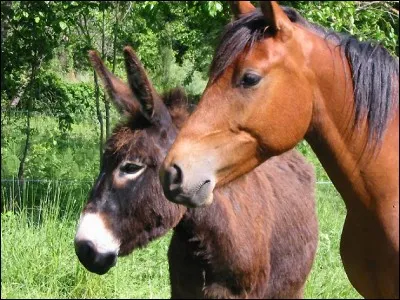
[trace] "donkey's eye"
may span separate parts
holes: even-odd
[[[129,174],[134,174],[143,169],[144,167],[144,165],[134,164],[136,163],[126,163],[120,167],[120,171]]]
[[[252,72],[247,72],[249,73],[245,73],[242,78],[240,84],[245,88],[249,88],[258,84],[262,77],[259,75]]]

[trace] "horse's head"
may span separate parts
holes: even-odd
[[[129,254],[134,248],[143,246],[151,240],[164,234],[179,222],[184,208],[165,200],[159,181],[158,174],[159,168],[177,134],[177,128],[187,116],[185,97],[183,91],[176,89],[162,100],[153,87],[140,62],[131,48],[125,47],[124,52],[129,85],[113,75],[93,50],[89,54],[91,63],[103,82],[105,88],[119,111],[127,117],[114,131],[106,143],[102,159],[102,169],[92,189],[87,203],[82,211],[75,239],[76,254],[83,265],[90,271],[103,275],[115,264],[117,257]]]
[[[246,1],[233,1],[232,7],[237,19],[227,26],[213,60],[210,72],[210,79],[197,108],[185,124],[168,154],[160,173],[165,194],[169,200],[191,206],[202,206],[212,202],[214,187],[227,183],[251,170],[272,156],[280,154],[294,147],[304,136],[309,128],[313,109],[312,102],[313,97],[312,74],[309,69],[307,59],[312,46],[305,36],[304,30],[290,20],[288,16],[278,4],[272,1],[261,2],[261,12]],[[292,10],[293,18],[299,16]]]

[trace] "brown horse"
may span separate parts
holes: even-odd
[[[298,298],[303,296],[303,288],[315,257],[318,235],[318,228],[315,212],[314,191],[315,179],[312,167],[294,150],[273,159],[232,183],[214,191],[214,197],[219,200],[207,208],[191,209],[169,202],[164,197],[158,175],[159,169],[183,122],[188,115],[184,94],[179,90],[174,90],[161,100],[132,49],[127,47],[124,51],[129,82],[129,86],[109,72],[94,51],[90,55],[92,64],[102,79],[106,89],[117,106],[128,118],[116,128],[106,144],[101,171],[81,215],[75,239],[76,253],[82,264],[90,271],[100,274],[106,273],[115,263],[118,256],[124,256],[174,228],[174,232],[168,253],[172,298],[238,298],[249,297]]]
[[[169,152],[160,171],[164,192],[169,200],[191,206],[202,206],[212,202],[214,188],[230,182],[253,169],[268,159],[291,149],[305,137],[347,205],[347,213],[341,240],[341,256],[348,278],[359,293],[366,297],[399,297],[399,151],[398,62],[383,47],[367,42],[359,42],[356,38],[328,31],[303,19],[294,9],[280,7],[275,1],[261,1],[261,11],[247,1],[236,1],[232,3],[236,19],[227,26],[215,54],[210,71],[210,79],[197,108],[185,124]]]

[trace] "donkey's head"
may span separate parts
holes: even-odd
[[[116,262],[117,257],[129,254],[134,248],[143,246],[153,239],[164,234],[178,223],[185,209],[168,201],[164,197],[158,177],[159,168],[177,134],[177,129],[188,115],[186,108],[186,97],[182,90],[176,89],[165,95],[163,101],[153,87],[140,62],[131,48],[126,46],[124,53],[129,85],[112,74],[93,50],[89,52],[90,61],[102,81],[107,92],[119,111],[127,117],[123,122],[114,129],[113,133],[106,143],[102,159],[102,169],[91,191],[88,201],[81,214],[75,239],[76,254],[83,265],[90,271],[100,274],[106,273]]]

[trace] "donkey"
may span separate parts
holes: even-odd
[[[313,168],[299,153],[293,150],[276,157],[236,180],[215,190],[214,197],[219,200],[206,207],[194,209],[167,201],[163,193],[158,176],[159,168],[184,121],[188,118],[187,99],[183,90],[179,88],[173,89],[162,97],[157,93],[133,50],[125,46],[124,53],[129,86],[112,74],[93,50],[89,52],[91,63],[103,82],[104,86],[117,108],[126,117],[115,129],[107,141],[102,159],[102,169],[90,193],[88,201],[81,214],[75,238],[75,251],[81,263],[91,272],[103,274],[116,264],[117,256],[126,256],[139,247],[144,247],[151,241],[166,234],[170,229],[174,230],[168,252],[171,298],[302,298],[304,286],[314,260],[317,246],[318,230],[314,199],[315,177]]]

